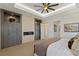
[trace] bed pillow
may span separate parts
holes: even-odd
[[[68,43],[68,47],[73,55],[78,56],[79,56],[79,34],[69,40]]]
[[[68,42],[68,48],[71,49],[72,49],[72,46],[75,41],[77,38],[78,37],[75,37],[71,38]]]
[[[74,55],[79,56],[79,38],[75,40],[72,46],[72,47],[71,51]]]

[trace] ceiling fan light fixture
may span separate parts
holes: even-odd
[[[50,3],[42,3],[42,7],[41,5],[42,9],[41,13],[43,13],[45,10],[48,14],[49,12],[49,10],[55,11],[55,9],[50,7],[58,6],[60,4],[56,4],[50,5]],[[39,12],[39,9],[38,10]]]
[[[47,10],[48,8],[49,7],[44,7],[44,10]]]

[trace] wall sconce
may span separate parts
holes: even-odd
[[[9,16],[8,20],[9,18],[9,22],[15,22],[16,21],[15,17],[11,15],[12,16]]]

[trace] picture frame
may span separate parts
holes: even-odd
[[[54,24],[54,32],[57,32],[57,26],[58,25]]]
[[[64,24],[64,32],[79,32],[79,23],[67,23],[69,24]]]

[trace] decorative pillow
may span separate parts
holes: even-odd
[[[79,34],[76,34],[75,37],[79,38]]]
[[[71,51],[74,55],[79,56],[79,38],[73,41],[75,42],[73,43]]]
[[[68,47],[73,55],[78,56],[79,56],[79,34],[75,35],[75,37],[71,38],[68,42]]]
[[[78,37],[75,37],[71,38],[68,42],[68,48],[71,49],[72,49],[72,46],[74,42],[77,38]]]

